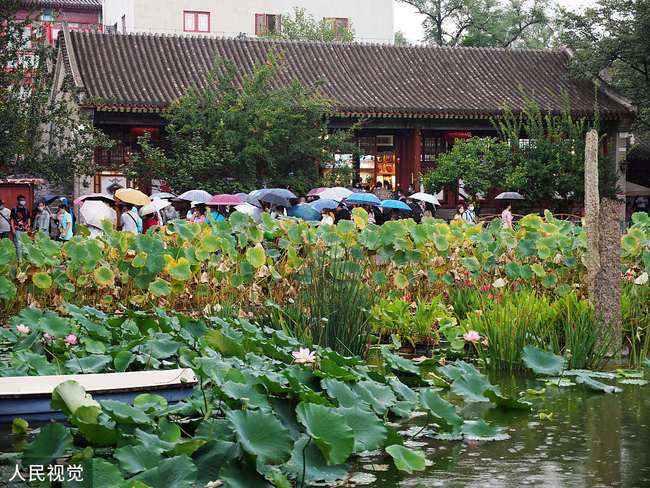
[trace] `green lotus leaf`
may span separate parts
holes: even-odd
[[[391,388],[376,381],[370,380],[357,382],[352,388],[354,393],[358,395],[362,400],[372,406],[372,407],[378,414],[383,415],[386,413],[387,409],[391,407],[397,400]]]
[[[336,409],[312,403],[300,402],[296,408],[297,420],[303,425],[315,444],[318,446],[326,460],[331,464],[342,464],[353,451],[355,443],[353,430],[347,425],[344,418]]]
[[[623,390],[615,386],[606,384],[596,380],[590,376],[583,374],[579,374],[574,377],[577,384],[584,384],[590,388],[597,391],[601,391],[609,394],[614,393],[619,393]]]
[[[465,421],[465,422],[461,429],[465,439],[469,440],[488,441],[504,440],[509,438],[510,436],[501,429],[496,428],[489,425],[482,419],[471,421]]]
[[[82,472],[81,477],[83,481],[74,481],[68,480],[63,482],[63,488],[96,488],[128,486],[130,488],[148,488],[142,485],[137,482],[132,482],[129,480],[128,485],[124,485],[125,482],[124,477],[117,466],[104,459],[98,457],[84,458],[81,464]]]
[[[52,279],[48,272],[37,272],[32,276],[32,280],[35,286],[41,289],[49,289],[52,284]]]
[[[420,393],[420,402],[422,406],[436,423],[444,430],[455,433],[459,432],[464,420],[457,413],[454,405],[441,398],[439,394],[433,390],[425,390]]]
[[[535,254],[536,248],[534,240],[529,238],[524,238],[517,243],[516,249],[524,256],[529,257]]]
[[[534,272],[536,276],[541,278],[541,277],[545,276],[546,273],[543,267],[540,263],[534,263],[531,267],[532,271]]]
[[[159,297],[162,296],[166,296],[171,293],[172,289],[168,281],[160,278],[149,284],[148,288],[150,292],[154,295]]]
[[[218,479],[221,467],[227,462],[234,458],[236,454],[236,443],[221,440],[219,441],[213,440],[207,442],[198,448],[192,455],[192,459],[197,467],[199,486],[204,486],[208,483]]]
[[[558,279],[556,274],[554,273],[550,273],[543,276],[543,277],[541,281],[542,285],[546,288],[550,289],[554,287],[557,283]]]
[[[402,289],[406,288],[408,286],[409,282],[407,277],[402,273],[399,272],[395,274],[394,279],[394,283],[397,288]]]
[[[128,480],[139,481],[152,488],[195,488],[198,475],[197,467],[187,455],[182,455],[162,460],[158,465],[143,472]]]
[[[564,358],[555,354],[550,351],[543,351],[533,346],[525,346],[523,350],[522,359],[525,365],[532,370],[535,374],[552,375],[558,375],[564,370]]]
[[[15,295],[17,290],[15,285],[9,280],[5,276],[0,276],[0,299],[6,301],[10,301]]]
[[[145,412],[149,412],[167,408],[168,404],[167,400],[163,397],[159,395],[147,393],[136,395],[133,402],[134,406],[144,411]],[[170,440],[166,439],[163,437],[164,440]]]
[[[151,418],[141,410],[132,406],[127,403],[113,400],[103,400],[101,403],[103,410],[111,417],[119,423],[126,424],[151,424]]]
[[[318,447],[312,442],[308,436],[302,435],[295,443],[291,458],[287,464],[288,471],[296,477],[298,487],[303,482],[303,471],[304,473],[304,482],[308,484],[320,482],[332,483],[345,477],[349,468],[349,463],[345,464],[331,465],[326,460]]]
[[[64,415],[76,417],[88,423],[96,423],[101,410],[100,404],[91,397],[79,383],[73,380],[68,380],[61,383],[53,389],[52,396],[51,407],[56,410],[61,410]]]
[[[109,268],[105,266],[100,266],[94,270],[93,275],[95,282],[100,286],[107,286],[112,284],[114,280],[114,275],[113,271]]]
[[[266,260],[266,255],[263,247],[259,244],[254,247],[246,249],[246,258],[249,264],[255,268],[258,268],[264,264]]]
[[[52,463],[58,458],[65,456],[69,450],[73,448],[73,439],[69,429],[62,424],[58,423],[49,423],[43,427],[33,440],[24,449],[22,455],[22,461],[23,465],[47,465]]]
[[[255,468],[247,465],[237,460],[233,459],[223,465],[219,473],[219,479],[224,482],[226,488],[274,488],[262,475],[257,472]],[[261,215],[269,215],[265,213]]]
[[[397,444],[386,447],[386,452],[391,456],[396,467],[399,470],[405,471],[410,474],[414,471],[422,471],[425,467],[425,458],[423,453],[412,450]]]
[[[130,474],[135,474],[149,469],[154,468],[162,462],[164,458],[160,453],[151,450],[143,445],[129,445],[115,449],[113,456],[118,460],[121,469]]]
[[[440,234],[436,234],[433,239],[435,246],[437,250],[443,252],[448,250],[450,245],[449,238],[445,235]]]
[[[72,359],[65,362],[64,364],[67,370],[71,373],[96,373],[103,372],[106,365],[111,362],[112,358],[108,355],[92,354],[93,355],[86,356],[79,359]]]
[[[289,432],[273,414],[269,412],[250,410],[240,411],[228,410],[225,417],[231,422],[238,440],[244,450],[255,457],[260,462],[268,464],[280,464],[288,460],[291,454],[292,444],[292,438]]]
[[[190,267],[189,262],[185,257],[180,257],[177,262],[171,261],[168,262],[166,268],[169,273],[175,280],[184,281],[188,280],[192,276],[192,272]]]
[[[531,404],[521,399],[508,397],[504,396],[499,392],[495,389],[487,389],[483,392],[484,396],[497,406],[503,409],[522,410],[531,410]]]
[[[187,285],[182,281],[176,281],[176,280],[171,282],[171,290],[173,294],[179,295],[185,292],[186,291],[186,287]]]
[[[332,378],[326,378],[320,381],[322,386],[326,390],[329,397],[336,400],[341,407],[352,407],[364,403],[352,390],[345,382],[336,380]]]
[[[465,257],[461,259],[461,262],[466,269],[470,272],[472,273],[480,271],[481,266],[477,259],[474,257]]]
[[[380,418],[371,410],[368,407],[356,405],[356,406],[347,408],[343,407],[339,407],[336,411],[343,416],[347,424],[352,430],[354,434],[354,445],[353,452],[359,453],[365,451],[371,451],[381,448],[386,440],[387,436],[386,428]]]
[[[533,276],[533,271],[531,265],[527,264],[526,264],[519,266],[519,275],[522,279],[527,280],[531,279]]]

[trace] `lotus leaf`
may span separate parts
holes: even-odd
[[[291,458],[287,464],[287,468],[296,478],[299,484],[302,482],[303,470],[304,467],[304,483],[329,482],[333,482],[345,477],[349,468],[349,464],[330,465],[325,458],[317,446],[312,442],[308,436],[302,435],[295,443]]]
[[[260,462],[271,464],[280,464],[288,460],[291,454],[292,440],[289,432],[272,413],[252,410],[239,411],[231,410],[226,413],[226,418],[231,422],[237,438],[244,450],[257,458]]]
[[[146,470],[130,479],[130,480],[139,481],[152,488],[195,488],[198,475],[197,467],[188,456],[182,455],[163,460],[154,467]]]
[[[345,462],[354,449],[355,441],[353,430],[347,425],[344,417],[336,409],[310,403],[300,402],[296,409],[297,419],[305,428],[312,440],[319,448],[326,460],[331,464],[340,464]]]
[[[387,447],[386,452],[392,457],[397,469],[404,471],[410,474],[414,471],[422,471],[425,467],[425,458],[423,453],[412,450],[400,445],[395,444]]]
[[[114,274],[112,270],[106,266],[100,266],[94,270],[93,275],[95,282],[100,286],[108,286],[113,284],[114,278]]]
[[[614,393],[619,393],[623,390],[615,386],[606,384],[596,380],[590,376],[583,374],[579,374],[575,376],[575,383],[584,384],[590,388],[597,391],[601,391],[609,394]]]
[[[347,424],[352,430],[354,434],[354,448],[353,452],[359,453],[365,451],[370,451],[378,449],[382,447],[387,437],[387,431],[382,421],[367,407],[357,405],[349,408],[339,407],[336,411],[343,416]]]
[[[49,289],[52,284],[52,279],[48,272],[37,272],[32,276],[32,280],[35,286],[41,289]]]
[[[176,261],[168,255],[164,255],[167,262],[166,267],[167,272],[176,280],[183,281],[187,280],[192,276],[192,272],[190,268],[189,262],[186,258],[182,257]]]
[[[171,293],[172,289],[168,281],[160,278],[149,284],[148,288],[151,293],[156,296],[166,296]]]
[[[503,432],[503,430],[490,426],[483,419],[479,419],[474,421],[466,421],[461,429],[465,439],[469,440],[490,441],[509,439],[509,435]]]
[[[51,407],[56,410],[60,410],[68,417],[72,416],[80,419],[88,423],[96,423],[98,415],[101,411],[101,407],[99,403],[94,400],[91,395],[87,394],[84,388],[77,382],[73,380],[68,380],[61,383],[53,389],[52,396]]]
[[[532,369],[535,374],[554,375],[560,374],[564,368],[564,359],[561,357],[549,351],[542,351],[535,347],[530,345],[524,347],[522,357],[523,362],[528,368]]]
[[[420,402],[422,406],[433,419],[443,430],[455,433],[459,432],[464,420],[456,413],[456,407],[445,400],[443,400],[437,392],[432,390],[425,390],[420,393]]]
[[[266,260],[266,255],[263,247],[259,244],[254,247],[246,249],[246,258],[249,264],[255,268],[258,268],[264,264]]]
[[[73,439],[69,429],[60,423],[48,423],[23,450],[22,461],[24,465],[48,465],[60,457],[65,456],[68,451],[73,448]]]
[[[117,466],[99,457],[84,459],[81,464],[83,481],[66,481],[62,484],[64,488],[101,488],[111,486],[117,487],[122,486],[125,482],[122,474]],[[134,483],[129,482],[129,488],[146,488],[134,481]]]

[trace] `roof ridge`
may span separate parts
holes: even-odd
[[[422,43],[407,45],[397,45],[393,43],[387,43],[356,41],[343,42],[339,41],[304,40],[281,39],[258,37],[245,37],[197,34],[198,33],[183,33],[185,34],[158,32],[129,32],[125,34],[117,32],[111,33],[96,31],[72,31],[75,35],[122,36],[151,37],[156,38],[162,37],[185,40],[190,39],[203,39],[261,43],[265,42],[279,44],[300,44],[334,46],[354,46],[381,47],[401,49],[429,49],[452,50],[463,51],[461,50],[484,52],[492,51],[507,52],[513,52],[565,54],[566,50],[562,48],[558,49],[524,48],[518,47],[509,48],[503,47],[461,46],[444,46]]]

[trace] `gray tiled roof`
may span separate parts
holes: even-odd
[[[562,104],[549,91],[558,95],[566,90],[575,114],[593,114],[594,88],[592,82],[570,79],[567,69],[569,55],[563,51],[479,48],[401,47],[386,45],[171,36],[144,34],[100,34],[72,31],[70,37],[83,86],[88,96],[105,100],[108,106],[162,109],[179,96],[192,81],[202,84],[202,74],[212,66],[216,55],[232,60],[242,73],[252,71],[255,61],[265,59],[270,47],[285,52],[287,69],[280,74],[283,83],[295,77],[307,83],[325,79],[321,92],[337,101],[341,112],[421,116],[471,115],[484,116],[500,113],[504,102],[516,112],[525,107],[520,88],[529,96],[533,91],[540,107],[559,110]],[[600,92],[598,98],[601,117],[631,117],[631,108]]]
[[[79,9],[88,10],[86,9],[97,10],[102,10],[102,0],[24,0],[20,2],[22,6],[27,6],[32,7],[36,6],[42,8]]]

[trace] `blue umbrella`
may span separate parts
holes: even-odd
[[[348,197],[345,201],[346,203],[357,204],[376,205],[380,205],[381,201],[373,194],[367,193],[357,193]]]
[[[316,221],[321,219],[320,211],[315,210],[310,204],[302,203],[289,208],[287,212],[288,216],[296,217],[306,221]]]
[[[334,209],[338,207],[339,203],[338,201],[327,199],[323,199],[325,200],[317,200],[311,203],[311,206],[315,209],[320,212],[324,209]]]
[[[248,195],[250,194],[242,193],[238,193],[234,194],[245,202],[256,207],[260,208],[262,206],[261,205],[258,199],[254,196]]]
[[[49,204],[53,201],[60,197],[56,194],[47,194],[43,196],[36,200],[35,204],[42,203]]]
[[[398,209],[411,211],[412,209],[405,203],[401,201],[397,200],[385,200],[381,202],[380,206],[384,208]]]
[[[294,199],[298,197],[294,193],[287,189],[275,188],[265,188],[263,189],[255,190],[249,193],[249,195],[253,196],[259,199],[262,195],[269,194],[269,193],[275,195],[280,196],[287,199]]]

